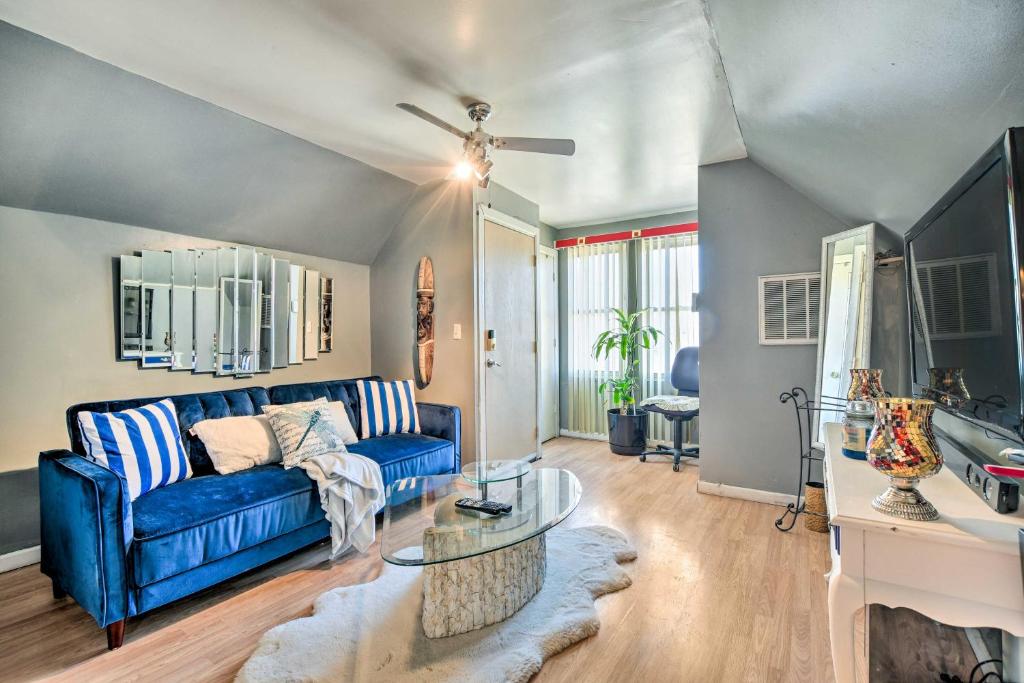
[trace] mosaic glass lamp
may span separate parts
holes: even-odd
[[[855,368],[850,370],[851,381],[847,396],[847,401],[872,401],[885,395],[881,380],[882,370],[874,368]]]
[[[927,398],[950,407],[957,408],[970,399],[970,395],[964,380],[964,368],[929,368],[929,387],[923,390],[922,394]]]
[[[876,470],[889,477],[891,486],[873,500],[872,506],[882,513],[905,519],[927,521],[938,519],[938,513],[934,506],[924,498],[916,488],[918,481],[938,473],[943,465],[943,457],[933,434],[932,421],[935,403],[929,399],[883,398],[875,400],[875,425],[868,443],[867,460]]]

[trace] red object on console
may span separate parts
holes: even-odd
[[[986,472],[995,476],[1003,476],[1013,478],[1024,479],[1024,466],[1009,466],[985,464],[983,468]]]

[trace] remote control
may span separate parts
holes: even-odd
[[[498,515],[504,513],[508,513],[512,511],[512,505],[493,501],[469,498],[461,498],[454,503],[457,508],[473,510],[483,512],[490,515]]]

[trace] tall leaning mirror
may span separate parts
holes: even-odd
[[[874,223],[823,238],[822,243],[821,289],[815,394],[816,405],[824,408],[817,412],[815,445],[820,448],[824,441],[824,427],[827,422],[842,422],[850,380],[850,369],[870,367],[870,352],[872,291],[874,268]]]

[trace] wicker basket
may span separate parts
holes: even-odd
[[[827,509],[824,486],[821,482],[806,482],[804,489],[805,505],[805,527],[809,530],[822,533],[827,533],[829,528]]]

